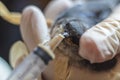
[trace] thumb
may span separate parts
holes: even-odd
[[[113,58],[113,54],[109,51],[108,46],[110,45],[107,45],[107,43],[104,37],[106,37],[106,35],[100,34],[102,33],[98,31],[94,31],[94,29],[91,29],[89,30],[83,34],[80,40],[80,44],[79,55],[85,59],[89,60],[91,63],[100,63],[110,59]]]

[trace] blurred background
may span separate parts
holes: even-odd
[[[19,29],[19,27],[15,25],[9,23],[4,20],[0,17],[0,56],[4,58],[8,63],[9,61],[8,62],[9,57],[8,59],[9,55],[8,57],[9,53],[9,50],[11,46],[15,41],[22,40],[21,37]],[[35,5],[43,10],[50,0],[1,0],[11,12],[22,12],[23,8],[27,6],[28,5]]]

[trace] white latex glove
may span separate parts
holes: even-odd
[[[45,16],[46,18],[51,20],[55,20],[56,17],[61,13],[73,6],[73,2],[70,0],[52,0],[46,7],[44,11]]]
[[[80,44],[79,55],[88,60],[92,63],[98,63],[106,61],[111,59],[117,55],[120,51],[120,14],[119,16],[120,12],[120,5],[119,5],[112,14],[111,16],[100,23],[96,25],[90,29],[85,32],[82,36],[80,40]]]
[[[58,15],[70,8],[74,6],[74,5],[81,4],[85,1],[83,0],[51,0],[50,2],[46,7],[44,11],[44,12],[46,19],[49,19],[54,21]]]
[[[27,7],[23,10],[21,22],[20,27],[21,34],[23,39],[27,46],[30,52],[31,51],[40,43],[43,43],[50,40],[50,38],[47,25],[45,18],[41,10],[38,8],[34,6],[29,6]]]

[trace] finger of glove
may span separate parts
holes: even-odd
[[[50,38],[48,31],[48,30],[45,18],[42,12],[37,7],[33,6],[29,6],[27,7],[23,10],[21,22],[20,27],[21,34],[23,39],[27,46],[30,52],[31,51],[36,47],[34,46],[36,46],[40,43],[44,43],[44,41],[48,41]]]
[[[90,61],[92,63],[98,63],[106,61],[111,59],[118,53],[119,47],[120,42],[119,41],[120,38],[119,37],[120,33],[119,32],[120,27],[118,26],[120,26],[119,22],[115,21],[117,20],[111,19],[106,19],[106,20],[100,23],[84,33],[80,40],[80,48],[79,52],[80,56],[81,56],[86,59]]]
[[[50,2],[46,7],[44,11],[45,15],[46,18],[52,20],[53,20],[61,13],[66,10],[70,8],[73,4],[71,0],[54,0]]]

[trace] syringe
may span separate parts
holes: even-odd
[[[50,45],[52,50],[55,49],[58,44],[63,40],[64,36],[60,35],[59,35],[57,36],[50,41],[50,43],[42,45],[41,44],[36,47],[33,52],[29,53],[31,54],[27,56],[23,61],[13,72],[8,78],[7,80],[35,80],[41,73],[42,72],[44,71],[47,66],[50,60],[51,61],[53,58],[54,60],[54,55],[51,50],[47,47],[45,46],[49,44]]]

